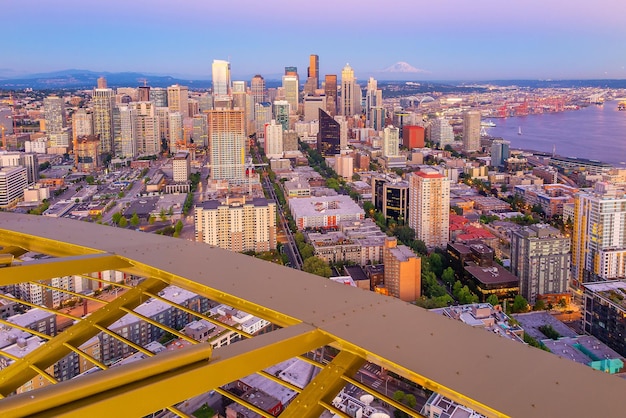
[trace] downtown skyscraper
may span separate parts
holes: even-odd
[[[113,112],[115,101],[115,96],[113,90],[108,88],[99,89],[94,89],[92,98],[93,106],[93,133],[99,136],[100,142],[100,153],[114,155],[115,151],[113,143],[114,130],[113,121]]]
[[[463,151],[467,153],[481,150],[480,141],[480,133],[481,113],[478,111],[468,111],[463,114]]]
[[[243,110],[223,109],[211,110],[207,112],[209,131],[208,136],[210,152],[211,170],[210,176],[211,180],[227,180],[233,183],[242,183],[245,179],[245,165],[246,143],[245,115]]]
[[[354,75],[354,71],[348,63],[342,70],[341,77],[342,112],[340,113],[347,118],[349,118],[361,112],[361,90],[357,83]]]
[[[222,107],[229,106],[224,103],[230,103],[231,99],[231,71],[230,62],[222,60],[214,60],[212,66],[212,78],[214,102],[214,107]]]

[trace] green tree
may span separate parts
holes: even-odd
[[[327,278],[332,274],[331,270],[327,262],[320,258],[314,256],[306,259],[303,264],[303,271]]]
[[[183,228],[183,224],[181,220],[178,220],[175,226],[173,237],[178,237]]]
[[[436,253],[431,253],[433,254],[429,255],[428,260],[430,267],[431,271],[433,271],[437,277],[441,277],[443,272],[443,262],[441,257],[440,254]]]
[[[395,401],[403,403],[406,397],[406,395],[403,391],[399,390],[398,390],[394,392],[392,397]]]
[[[128,222],[126,218],[125,217],[121,217],[121,218],[118,225],[122,228],[126,228],[128,226]]]
[[[167,219],[167,215],[165,209],[163,208],[161,208],[159,215],[159,217],[161,221],[165,221]]]
[[[112,221],[117,225],[119,225],[119,223],[122,217],[122,214],[119,212],[112,214]]]
[[[526,299],[521,295],[520,296],[519,294],[515,296],[512,308],[511,308],[513,313],[520,313],[527,312],[528,310],[528,303]]]
[[[149,217],[148,222],[151,226],[152,225],[155,223],[156,219],[156,217],[155,216],[151,214]]]
[[[407,394],[405,398],[405,401],[406,405],[413,409],[417,406],[417,401],[414,395],[412,394]]]
[[[455,280],[455,274],[454,270],[450,267],[447,267],[443,272],[441,276],[442,280],[447,284],[450,285],[454,284]]]
[[[303,244],[299,249],[302,259],[305,260],[314,256],[314,248],[312,245],[308,244]]]
[[[130,220],[131,225],[134,227],[138,226],[140,222],[139,218],[136,212],[134,212]]]
[[[545,310],[546,308],[546,306],[544,300],[540,299],[538,299],[535,303],[533,307],[533,311],[538,311]]]
[[[497,305],[499,304],[499,300],[497,296],[495,294],[491,294],[487,297],[486,302],[489,303],[493,306]]]
[[[359,174],[355,173],[354,173],[352,177],[352,180],[355,181],[359,181],[361,179]]]
[[[428,251],[425,243],[421,240],[416,240],[411,244],[411,248],[415,250],[417,252],[422,255],[426,255]]]
[[[402,226],[398,228],[397,227],[395,234],[399,241],[400,241],[406,244],[405,245],[410,243],[415,240],[415,231],[411,228],[408,226]]]

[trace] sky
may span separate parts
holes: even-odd
[[[622,22],[626,12],[626,1],[620,0],[427,0],[387,0],[379,2],[356,0],[227,0],[91,0],[1,0],[0,76],[12,76],[70,69],[84,69],[99,72],[134,72],[210,79],[213,59],[229,59],[234,79],[260,74],[267,78],[278,77],[286,66],[297,66],[301,77],[305,77],[309,54],[320,55],[320,74],[340,74],[342,66],[349,63],[360,81],[372,75],[382,80],[399,76],[380,71],[400,61],[408,63],[420,71],[401,75],[403,79],[429,80],[586,79],[610,78],[626,79],[626,25]]]

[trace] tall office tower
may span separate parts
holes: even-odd
[[[93,134],[99,136],[100,140],[100,147],[101,155],[106,154],[113,155],[115,151],[113,141],[113,135],[114,131],[113,124],[113,112],[115,97],[112,89],[95,89],[92,96],[93,108]]]
[[[121,105],[116,107],[115,112],[116,118],[115,141],[118,145],[119,151],[118,156],[122,158],[129,158],[134,159],[138,154],[137,149],[136,132],[135,123],[136,125],[135,115],[135,111],[133,107],[128,105]]]
[[[167,103],[168,97],[167,90],[164,88],[155,88],[150,88],[149,95],[149,101],[152,101],[156,107],[168,107],[168,101]]]
[[[271,103],[265,102],[260,103],[256,103],[254,106],[255,130],[258,138],[264,137],[265,131],[265,125],[269,123],[272,119],[272,108]]]
[[[228,198],[223,201],[209,200],[195,207],[195,229],[196,241],[202,242],[225,249],[238,252],[245,251],[268,251],[276,248],[276,203],[262,198],[257,198],[249,200],[244,197],[239,199]]]
[[[325,94],[327,98],[327,107],[326,111],[332,116],[337,115],[338,102],[337,85],[337,75],[325,75],[325,79],[324,86]]]
[[[212,66],[212,78],[214,102],[216,102],[215,107],[218,102],[220,107],[228,107],[227,103],[231,102],[231,70],[229,61],[219,60],[214,60]]]
[[[463,114],[463,152],[472,152],[481,150],[480,141],[480,131],[481,113],[478,111],[468,111]]]
[[[200,113],[204,113],[209,110],[213,109],[213,96],[207,92],[203,93],[200,93],[202,94],[198,97],[199,109]]]
[[[105,77],[103,76],[102,76],[97,79],[97,88],[100,89],[106,89],[107,87],[107,81]]]
[[[546,224],[537,224],[512,231],[511,238],[511,272],[520,279],[520,293],[529,303],[534,304],[540,295],[557,294],[563,294],[567,292],[570,274],[570,239],[562,235],[560,231]]]
[[[448,120],[444,118],[438,118],[433,120],[431,124],[430,131],[431,136],[430,138],[433,143],[438,145],[442,150],[446,145],[450,145],[454,143],[454,135],[453,128],[450,124]]]
[[[188,102],[188,111],[189,117],[192,117],[199,114],[200,112],[199,101],[195,99],[189,99]]]
[[[154,104],[151,102],[135,102],[128,105],[133,110],[133,114],[135,121],[135,137],[137,153],[141,155],[155,155],[159,154],[161,147],[158,116],[157,118]]]
[[[246,110],[246,81],[233,81],[232,86],[233,108],[242,110]]]
[[[188,87],[176,84],[167,88],[168,107],[171,112],[180,112],[183,118],[189,117],[188,98]]]
[[[245,181],[245,164],[246,142],[245,115],[243,110],[219,109],[208,111],[209,138],[209,142],[211,161],[211,171],[210,175],[212,180],[220,180],[224,179],[236,183],[240,183]]]
[[[282,86],[284,90],[285,100],[289,103],[290,107],[290,113],[295,115],[298,111],[299,99],[299,84],[298,77],[294,76],[286,76],[288,75],[282,77]]]
[[[412,125],[406,125],[403,129],[402,142],[403,146],[409,149],[418,148],[423,148],[425,145],[425,131],[424,127],[420,126]]]
[[[491,167],[504,167],[505,164],[510,155],[509,149],[510,145],[510,141],[500,140],[493,140],[491,148]]]
[[[169,132],[169,140],[168,144],[170,153],[176,153],[182,146],[183,148],[186,146],[184,137],[184,133],[183,118],[181,112],[169,112],[168,120]]]
[[[281,124],[277,124],[275,120],[272,119],[270,123],[265,125],[265,135],[264,133],[265,140],[264,149],[265,153],[268,158],[282,158],[283,154],[283,128]]]
[[[383,251],[384,277],[384,283],[390,295],[400,299],[406,302],[415,302],[421,295],[421,258],[416,255],[409,247],[402,245],[397,245],[397,238],[388,236],[385,240]]]
[[[583,283],[602,280],[608,280],[626,277],[626,187],[603,182],[597,182],[591,191],[582,191],[575,195],[572,246],[572,276],[574,285],[580,287]]]
[[[310,55],[310,61],[309,66],[307,72],[307,79],[305,84],[304,89],[305,94],[314,95],[316,90],[319,88],[319,57],[316,55]]]
[[[318,96],[306,95],[303,100],[304,120],[306,122],[310,122],[318,118],[319,110],[317,109],[326,110],[326,95]]]
[[[28,177],[26,168],[22,166],[16,166],[12,167],[4,167],[0,168],[0,207],[2,209],[11,207],[17,204],[17,202],[23,199],[24,191],[28,186]]]
[[[189,151],[178,151],[172,160],[172,173],[173,181],[181,183],[186,182],[189,178],[190,173],[191,169],[191,157]]]
[[[264,78],[260,75],[257,74],[252,78],[251,83],[251,91],[253,98],[255,104],[265,102],[267,101],[266,86]]]
[[[385,218],[391,218],[404,222],[408,219],[409,199],[409,183],[403,180],[399,177],[393,177],[386,175],[375,175],[371,177],[372,185],[372,202],[375,208],[382,213]]]
[[[85,136],[79,136],[74,143],[74,156],[76,168],[78,171],[89,172],[97,170],[100,166],[99,147],[100,149],[98,136],[90,135]]]
[[[349,147],[347,146],[348,142],[348,123],[347,119],[343,116],[339,115],[334,117],[334,119],[339,125],[340,143],[339,141],[340,150],[345,150]]]
[[[45,98],[43,102],[44,108],[45,130],[47,134],[56,134],[62,132],[66,125],[64,100],[60,97],[52,95]]]
[[[287,131],[290,127],[289,120],[289,103],[285,100],[278,100],[273,102],[273,117],[278,124],[282,125],[283,131]]]
[[[208,127],[207,118],[206,114],[201,114],[193,117],[192,128],[192,140],[196,147],[208,147]]]
[[[79,136],[93,135],[93,122],[92,113],[83,108],[79,108],[72,116],[72,127],[73,141]]]
[[[139,86],[137,90],[138,90],[138,95],[137,97],[139,102],[146,102],[151,100],[150,97],[150,86]]]
[[[383,157],[398,156],[399,154],[399,147],[400,143],[399,134],[399,129],[393,126],[389,126],[384,129],[383,134]]]
[[[382,107],[374,107],[370,109],[370,126],[374,131],[378,132],[384,129],[385,124],[386,120],[386,110]]]
[[[377,108],[382,108],[382,90],[377,88],[377,81],[372,77],[370,77],[367,84],[365,100],[366,118],[368,127],[373,127],[372,119],[373,117],[372,113],[372,109]]]
[[[292,76],[299,77],[298,74],[297,67],[293,66],[286,66],[285,69],[284,75],[288,76]]]
[[[449,239],[450,184],[450,180],[442,175],[436,170],[431,168],[427,168],[420,171],[409,174],[409,226],[415,230],[416,238],[423,241],[429,248],[446,246]]]
[[[347,118],[360,113],[361,96],[359,87],[357,84],[353,69],[348,64],[342,69],[341,78],[342,110],[341,114]]]
[[[341,128],[339,123],[327,113],[321,109],[319,109],[319,131],[317,135],[317,150],[325,157],[340,154],[341,149],[340,132]]]

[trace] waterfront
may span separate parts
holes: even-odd
[[[617,110],[618,101],[610,101],[601,106],[593,105],[577,110],[568,110],[563,112],[504,118],[497,118],[491,119],[496,123],[495,127],[487,128],[487,132],[490,136],[503,138],[510,141],[512,148],[517,148],[542,151],[551,153],[555,147],[556,154],[567,157],[587,158],[604,162],[621,167],[626,167],[626,112]],[[522,135],[517,134],[521,128]]]

